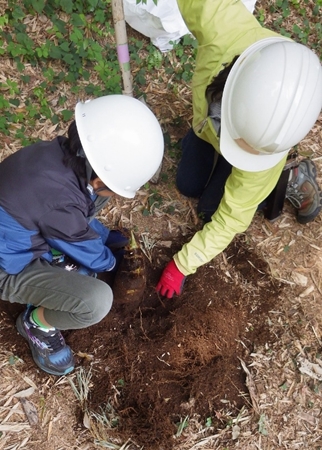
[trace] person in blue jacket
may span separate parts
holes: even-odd
[[[106,316],[112,306],[113,294],[110,286],[97,278],[96,273],[113,270],[117,261],[112,251],[127,244],[125,236],[107,228],[94,217],[106,203],[111,195],[116,194],[129,198],[134,197],[137,190],[152,177],[160,165],[163,154],[163,138],[160,126],[156,118],[146,105],[134,98],[120,95],[109,95],[76,105],[74,121],[70,124],[67,137],[59,136],[50,141],[41,141],[21,149],[3,160],[0,165],[0,297],[4,301],[28,305],[19,316],[16,323],[18,331],[28,342],[35,362],[42,370],[55,375],[65,375],[74,369],[73,352],[65,342],[60,330],[79,329],[93,325]]]

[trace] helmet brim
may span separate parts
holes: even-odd
[[[271,168],[278,164],[288,153],[289,149],[283,152],[268,155],[266,154],[253,154],[241,148],[230,135],[227,129],[224,116],[224,114],[221,119],[220,148],[221,154],[232,166],[244,171],[255,172],[263,171]]]

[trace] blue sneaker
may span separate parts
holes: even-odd
[[[61,332],[55,328],[47,330],[38,326],[31,322],[30,318],[30,314],[35,307],[28,305],[27,309],[18,316],[16,323],[17,330],[27,341],[30,347],[34,361],[40,369],[50,374],[60,376],[70,373],[74,368],[74,360],[72,352],[69,346],[65,342]]]

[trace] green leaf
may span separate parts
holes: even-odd
[[[11,98],[9,101],[10,103],[17,107],[19,106],[20,102],[21,101],[17,98]]]
[[[96,9],[98,4],[98,0],[88,0],[89,10],[92,12]]]
[[[207,417],[206,422],[206,427],[208,427],[212,426],[212,418],[211,417]]]
[[[60,48],[65,52],[69,52],[70,48],[70,46],[68,42],[65,41],[60,44]]]
[[[17,61],[17,69],[19,72],[23,72],[25,68],[25,66],[21,61]]]
[[[77,28],[76,27],[70,35],[70,40],[76,44],[83,41],[83,35],[80,29]]]
[[[261,414],[258,424],[259,429],[259,433],[260,433],[265,436],[269,435],[268,434],[268,432],[266,428],[266,418],[265,414]]]
[[[63,60],[69,65],[74,65],[75,61],[73,55],[71,54],[66,53],[63,57]]]
[[[60,3],[63,10],[64,11],[68,14],[71,14],[73,10],[73,1],[71,0],[61,0],[61,2]]]
[[[22,19],[25,17],[25,13],[24,12],[21,8],[21,7],[16,4],[12,12],[12,17],[17,20]]]
[[[41,14],[45,6],[45,1],[43,0],[32,0],[32,6],[38,14]]]
[[[60,19],[56,18],[53,18],[54,28],[54,32],[55,30],[55,29],[64,35],[67,32],[66,27],[66,23]]]
[[[62,110],[61,113],[63,117],[63,120],[67,122],[73,117],[74,113],[74,111],[70,110]]]
[[[51,58],[56,59],[60,59],[62,55],[62,52],[59,47],[55,46],[52,46],[50,49],[49,54]]]
[[[51,118],[52,123],[54,124],[58,124],[60,121],[60,120],[57,114],[53,114],[53,116]]]
[[[15,357],[17,356],[11,355],[9,358],[9,363],[10,365],[14,365],[17,361],[19,358]]]
[[[85,25],[85,16],[83,14],[79,14],[73,13],[71,16],[71,22],[74,26],[79,27],[81,27]]]
[[[21,78],[22,82],[26,84],[27,84],[29,83],[31,78],[30,75],[22,75]]]
[[[94,16],[95,21],[96,21],[102,24],[105,22],[106,22],[106,16],[105,11],[104,11],[100,9],[100,10],[95,11],[95,18]]]

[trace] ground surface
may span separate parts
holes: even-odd
[[[154,287],[161,270],[148,267],[148,285],[141,304],[133,310],[132,305],[118,305],[118,297],[110,315],[97,326],[82,333],[73,332],[68,339],[75,351],[92,354],[101,361],[95,368],[93,379],[95,386],[91,393],[90,406],[96,410],[111,400],[115,394],[115,385],[118,391],[117,403],[120,420],[120,429],[140,446],[169,449],[173,447],[172,436],[176,434],[179,420],[194,412],[205,422],[210,417],[215,421],[216,411],[222,410],[224,401],[228,403],[232,411],[237,412],[247,401],[242,394],[247,392],[244,375],[238,357],[248,360],[249,354],[259,344],[269,341],[269,332],[266,317],[269,310],[274,309],[279,289],[267,273],[266,265],[237,243],[230,248],[228,258],[234,258],[234,267],[228,262],[221,267],[217,264],[202,268],[194,278],[187,281],[182,297],[171,300],[162,299],[155,292]]]

